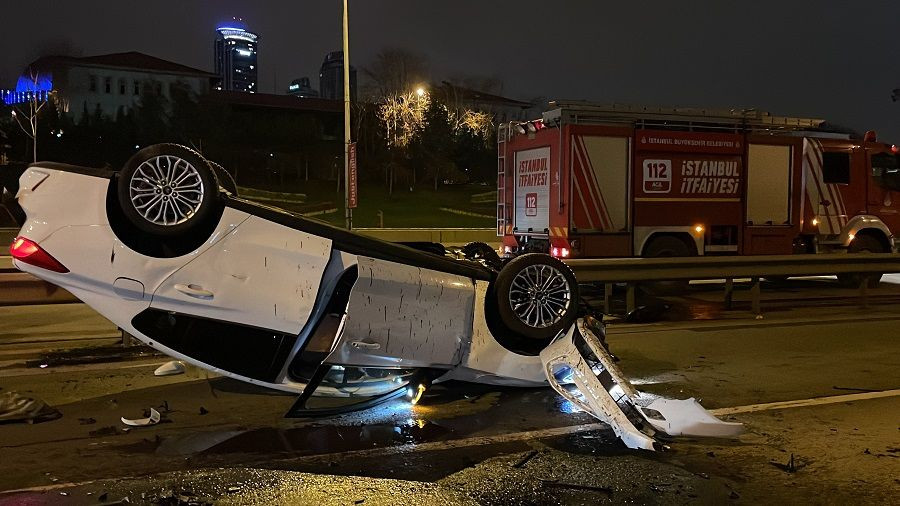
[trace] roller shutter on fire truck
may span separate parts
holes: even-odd
[[[515,225],[519,231],[532,231],[538,233],[542,233],[549,228],[550,168],[550,158],[551,150],[549,146],[515,152]]]

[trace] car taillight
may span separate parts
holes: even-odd
[[[58,261],[46,252],[36,243],[24,237],[17,237],[13,242],[10,248],[10,252],[13,257],[25,263],[56,272],[63,273],[67,273],[70,271]]]

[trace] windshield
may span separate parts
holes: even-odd
[[[875,182],[883,188],[889,190],[900,191],[900,166],[897,155],[890,153],[879,153],[871,155],[871,161],[872,175]]]

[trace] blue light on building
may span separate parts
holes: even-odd
[[[12,90],[0,90],[0,96],[2,96],[3,103],[7,105],[26,103],[35,99],[39,101],[46,101],[53,89],[52,75],[41,73],[35,79],[29,76],[20,76],[17,82],[16,88]]]
[[[243,28],[235,19],[233,23],[218,27],[214,48],[215,72],[220,76],[216,88],[222,90],[242,91],[253,93],[258,91],[258,70],[257,66],[258,52],[258,35]]]

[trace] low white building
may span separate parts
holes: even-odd
[[[169,99],[174,86],[188,86],[196,95],[208,94],[215,74],[137,52],[128,52],[87,57],[73,57],[53,56],[41,58],[30,65],[23,77],[34,76],[49,80],[49,84],[55,92],[62,111],[71,115],[75,121],[80,121],[85,112],[90,115],[94,114],[98,107],[102,115],[114,118],[120,110],[128,110],[137,105],[143,95],[151,92]]]

